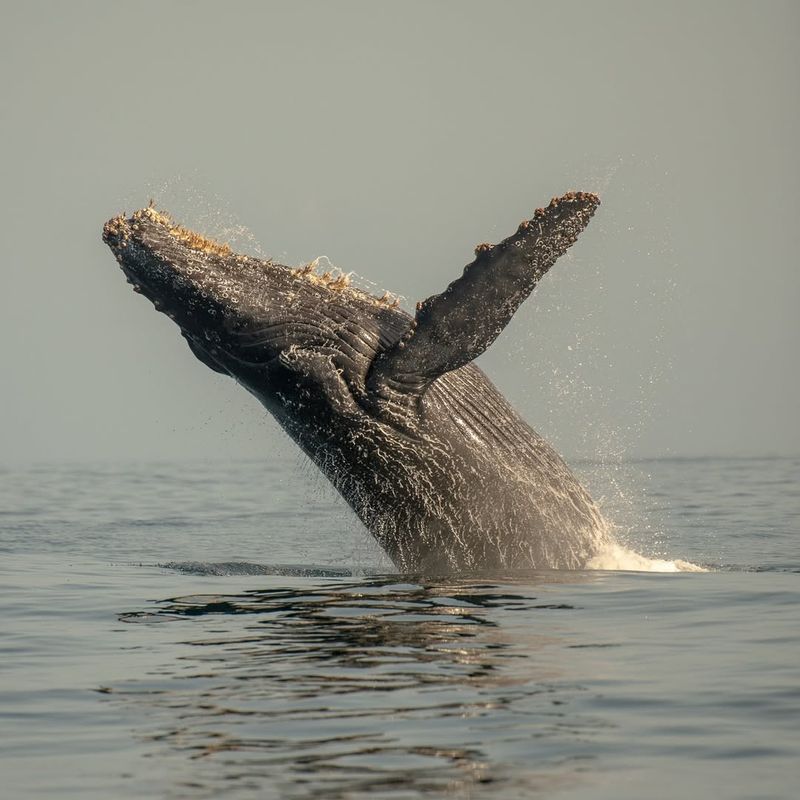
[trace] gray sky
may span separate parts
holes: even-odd
[[[291,264],[325,254],[337,265],[414,301],[443,289],[470,259],[475,243],[502,239],[551,196],[572,189],[599,191],[604,204],[570,256],[559,263],[480,363],[516,405],[566,456],[800,453],[800,377],[798,366],[800,271],[798,267],[800,8],[797,3],[277,2],[0,3],[0,167],[2,400],[0,460],[264,455],[283,438],[251,396],[195,360],[171,323],[130,291],[99,235],[107,217],[145,205],[151,196],[183,222]]]

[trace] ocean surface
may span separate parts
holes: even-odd
[[[620,529],[623,544],[666,568],[677,558],[704,567],[706,573],[601,570],[428,578],[396,574],[346,508],[300,456],[270,454],[269,460],[240,462],[50,464],[0,469],[0,792],[2,798],[383,798],[395,800],[418,798],[797,798],[800,790],[800,459],[709,459],[573,465]]]

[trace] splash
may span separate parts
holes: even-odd
[[[586,563],[585,568],[592,570],[625,571],[656,572],[670,573],[679,572],[707,572],[707,568],[679,559],[673,560],[653,559],[646,557],[615,542],[610,541],[594,556]]]

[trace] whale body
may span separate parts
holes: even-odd
[[[473,262],[442,292],[419,303],[412,318],[388,292],[380,298],[350,285],[346,275],[318,274],[312,264],[294,268],[232,252],[230,248],[174,223],[168,215],[151,207],[107,221],[102,234],[133,288],[176,322],[194,355],[211,369],[234,378],[262,402],[288,434],[329,479],[400,570],[425,573],[499,569],[582,568],[607,542],[607,527],[595,504],[558,454],[516,412],[473,361],[491,344],[552,264],[573,244],[600,204],[595,195],[577,191],[552,200],[498,245],[478,245]]]

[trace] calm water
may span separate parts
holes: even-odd
[[[606,469],[578,465],[593,491],[628,528],[626,542],[651,556],[686,559],[710,567],[709,573],[551,572],[436,580],[397,575],[317,477],[293,457],[271,458],[269,463],[50,465],[0,471],[0,795],[11,798],[506,798],[795,798],[800,769],[800,459],[657,461]]]

